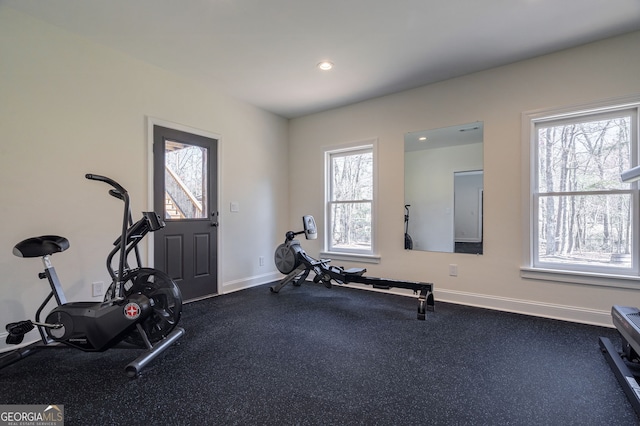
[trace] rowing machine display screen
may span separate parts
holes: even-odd
[[[313,216],[309,215],[305,215],[303,218],[304,230],[305,236],[307,240],[313,240],[317,239],[317,229],[315,221]]]

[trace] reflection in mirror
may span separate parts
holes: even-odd
[[[483,254],[483,122],[475,122],[441,129],[411,132],[405,135],[405,248],[415,250]]]

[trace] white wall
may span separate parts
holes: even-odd
[[[362,265],[339,262],[347,266],[366,266],[371,276],[434,282],[436,299],[585,322],[610,325],[610,309],[613,304],[640,305],[640,291],[633,290],[524,279],[519,276],[522,261],[521,114],[525,111],[577,104],[640,92],[640,32],[584,46],[345,107],[292,120],[290,124],[290,172],[296,179],[290,187],[290,220],[293,227],[303,214],[314,214],[317,223],[323,224],[322,147],[376,136],[379,141],[378,238],[381,263]],[[484,255],[404,251],[403,246],[403,185],[404,169],[403,134],[414,129],[440,128],[474,121],[484,121]],[[303,244],[311,255],[316,255],[322,248],[320,239]],[[449,277],[448,264],[458,264],[458,277]]]
[[[91,300],[91,281],[110,281],[103,262],[119,231],[121,203],[108,196],[106,185],[86,180],[83,175],[89,172],[111,176],[131,192],[134,213],[153,208],[148,204],[147,117],[158,118],[220,135],[220,291],[224,292],[254,284],[271,281],[279,276],[271,260],[274,248],[281,242],[288,223],[288,121],[284,119],[103,47],[0,5],[0,199],[2,203],[2,223],[0,230],[0,324],[31,318],[48,292],[47,282],[36,279],[42,269],[40,259],[20,259],[11,254],[13,245],[24,238],[45,234],[59,234],[70,239],[71,249],[52,258],[70,301]],[[229,213],[230,201],[239,202],[240,213]],[[258,256],[265,256],[265,266],[259,266]]]
[[[409,232],[416,250],[423,250],[453,252],[454,248],[454,172],[474,170],[483,170],[483,145],[477,143],[443,148],[437,148],[405,152],[405,175],[404,202],[411,205],[410,209]]]

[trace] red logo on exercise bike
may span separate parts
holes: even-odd
[[[137,304],[133,302],[129,302],[124,308],[124,313],[126,318],[130,320],[134,320],[138,318],[140,316],[141,310],[138,304]]]

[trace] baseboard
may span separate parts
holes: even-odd
[[[4,353],[9,352],[35,343],[41,340],[40,338],[36,338],[29,340],[26,338],[30,335],[27,334],[25,337],[25,341],[17,345],[11,345],[5,343],[8,333],[4,332],[5,333],[0,333],[0,356]]]
[[[220,290],[220,294],[226,294],[245,289],[275,281],[282,279],[283,275],[278,272],[272,272],[264,274],[255,276],[227,282],[223,283]]]
[[[444,302],[514,313],[586,324],[613,328],[610,310],[605,311],[572,306],[546,303],[525,300],[486,295],[436,288],[434,289],[435,303],[435,310],[437,314],[438,302]],[[347,287],[380,292],[415,297],[410,290],[397,289],[385,290],[380,290],[360,285],[348,284]]]
[[[446,302],[516,313],[554,319],[613,328],[610,310],[606,311],[565,305],[547,303],[518,299],[470,293],[451,290],[436,290],[436,301]]]

